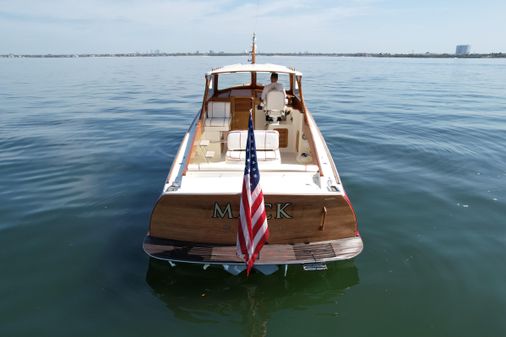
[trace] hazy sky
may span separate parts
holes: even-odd
[[[431,0],[334,0],[269,0],[247,1],[241,0],[191,1],[163,0],[0,0],[0,54],[13,53],[59,53],[144,52],[158,49],[166,52],[207,50],[238,52],[248,49],[252,33],[256,31],[259,51],[270,52],[308,51],[326,52],[454,52],[456,44],[470,44],[473,52],[506,52],[506,0],[457,1]]]

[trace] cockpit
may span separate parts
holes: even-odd
[[[241,165],[233,164],[244,164],[244,152],[250,112],[252,114],[260,168],[302,171],[318,171],[318,166],[312,154],[312,141],[308,127],[301,87],[302,74],[290,68],[271,64],[238,64],[215,69],[206,74],[206,83],[203,102],[199,122],[194,139],[192,153],[187,171],[241,170]],[[275,87],[265,93],[266,86]],[[274,84],[272,78],[274,72],[277,78]]]

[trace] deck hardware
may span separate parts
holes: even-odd
[[[334,192],[338,192],[339,190],[337,186],[337,182],[329,177],[327,181],[327,186],[329,191]]]
[[[285,264],[284,273],[284,277],[286,277],[288,268],[288,264]]]
[[[325,220],[327,212],[327,210],[325,206],[323,206],[322,210],[322,214],[321,223],[319,229],[319,230],[323,231],[324,230]]]
[[[328,269],[325,263],[321,262],[313,262],[315,263],[311,263],[303,264],[303,270],[306,271],[319,271],[326,270]]]
[[[203,267],[204,270],[208,270],[206,269],[211,265],[209,264],[204,264]]]
[[[166,192],[176,191],[180,188],[180,184],[176,182],[173,182],[166,190]]]
[[[168,261],[168,262],[171,267],[175,267],[176,265],[173,261],[169,260]]]

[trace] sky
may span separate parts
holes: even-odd
[[[249,49],[252,33],[256,31],[258,52],[325,52],[348,53],[358,52],[421,53],[454,53],[456,44],[469,44],[473,53],[506,52],[506,0],[448,0],[333,0],[254,0],[217,0],[213,1],[195,0],[182,1],[176,0],[0,0],[0,54],[29,54],[106,53],[148,52],[156,50],[163,52],[205,52],[209,51],[242,52]]]

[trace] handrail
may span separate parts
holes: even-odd
[[[196,114],[189,128],[186,133],[182,143],[183,144],[186,138],[186,145],[183,154],[183,156],[180,163],[174,163],[168,177],[172,176],[172,172],[176,165],[179,165],[178,173],[177,173],[176,177],[171,185],[169,189],[173,191],[178,189],[181,187],[182,177],[186,172],[188,165],[189,158],[191,153],[192,146],[194,142],[197,128],[196,125],[199,119],[199,114]],[[177,152],[175,160],[176,160],[181,150],[181,148]]]

